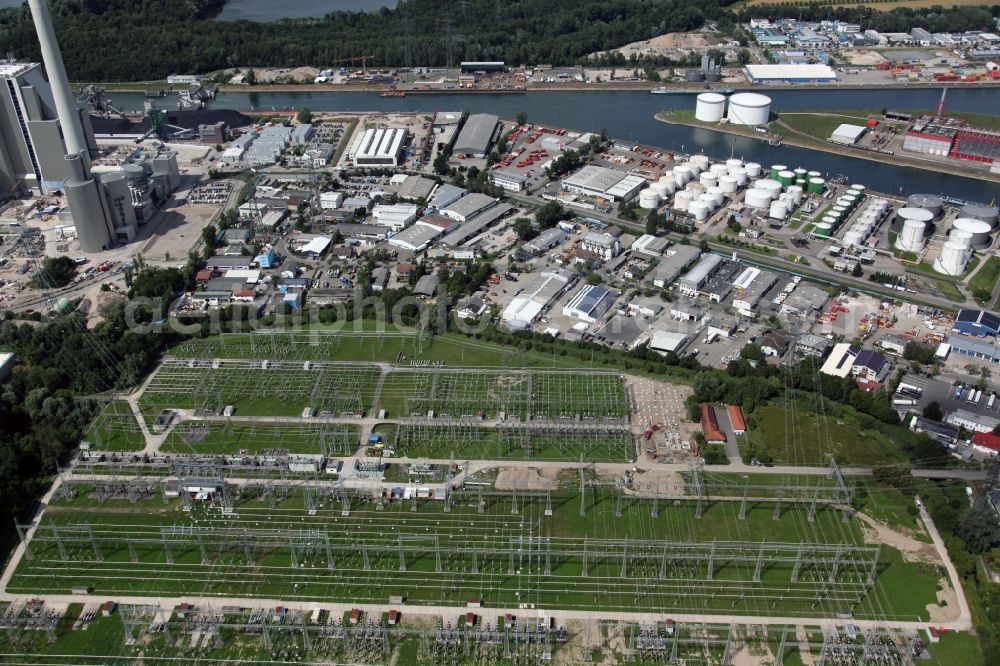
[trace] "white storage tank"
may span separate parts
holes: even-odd
[[[710,160],[706,155],[702,154],[698,154],[690,157],[689,162],[699,167],[701,172],[709,168]]]
[[[987,247],[991,244],[991,237],[992,227],[989,222],[972,218],[957,218],[952,225],[953,232],[954,230],[967,232],[970,236],[971,246],[979,249]]]
[[[960,276],[965,272],[967,265],[972,253],[972,250],[959,242],[950,240],[943,245],[940,255],[935,261],[933,266],[935,271],[950,276]]]
[[[707,189],[705,196],[710,196],[714,202],[715,207],[719,207],[723,204],[724,198],[724,191],[722,187],[714,186]]]
[[[690,166],[686,165],[679,165],[673,168],[674,179],[677,186],[682,187],[687,183],[691,181],[694,176]]]
[[[718,177],[720,177],[727,174],[730,168],[726,165],[721,163],[711,164],[711,166],[709,169],[710,172]]]
[[[959,229],[952,229],[948,236],[948,240],[962,244],[966,248],[972,248],[973,235],[972,232]]]
[[[779,201],[773,201],[769,207],[769,217],[772,218],[782,220],[788,215],[788,209],[786,203]]]
[[[742,167],[734,167],[729,170],[729,175],[735,178],[739,187],[745,186],[748,180],[748,174],[746,168]]]
[[[775,180],[767,179],[760,179],[755,185],[755,189],[761,189],[770,193],[772,199],[776,199],[780,192],[782,191],[783,187],[781,183]]]
[[[863,236],[859,231],[853,229],[846,232],[843,238],[843,245],[854,246],[861,245]]]
[[[714,196],[708,193],[700,194],[697,200],[708,205],[710,213],[715,210],[720,206],[716,202]]]
[[[700,175],[699,182],[706,187],[712,187],[718,185],[718,176],[709,172],[705,172]]]
[[[710,212],[710,208],[709,204],[703,201],[694,201],[689,206],[687,212],[694,217],[695,220],[699,222],[704,221],[708,218]]]
[[[693,181],[684,188],[695,196],[702,193],[706,190],[705,186],[701,185],[701,182]]]
[[[667,193],[671,194],[675,191],[677,186],[672,173],[662,176],[657,182],[666,189]]]
[[[678,211],[686,211],[694,196],[690,192],[684,191],[675,193],[673,201],[673,208]]]
[[[897,249],[907,252],[920,252],[924,246],[924,239],[926,223],[918,220],[906,220],[903,225],[902,230],[896,239],[895,244]]]
[[[771,194],[769,191],[760,189],[751,189],[746,192],[744,203],[749,207],[760,209],[764,209],[769,207],[772,200]]]
[[[651,188],[645,188],[639,192],[639,207],[645,209],[649,210],[658,208],[661,201],[661,197],[656,191]]]
[[[725,164],[730,170],[739,167],[743,167],[743,160],[735,158],[731,158],[726,160]]]
[[[666,199],[668,195],[674,191],[672,189],[668,189],[668,186],[664,183],[658,181],[652,184],[649,189],[652,189],[661,199]]]
[[[728,117],[730,123],[738,125],[749,125],[754,126],[765,125],[769,122],[771,99],[767,96],[756,93],[736,93],[729,98],[729,106]]]
[[[708,92],[697,95],[695,116],[696,120],[703,122],[716,123],[720,122],[725,115],[726,97],[717,93]]]
[[[796,185],[787,188],[787,193],[791,194],[794,202],[797,205],[801,204],[803,199],[803,187]]]
[[[929,225],[934,220],[934,213],[924,208],[904,207],[899,209],[890,226],[891,230],[897,232],[901,231],[902,227],[906,220],[911,220],[922,221]]]
[[[739,184],[737,177],[730,175],[720,177],[719,182],[719,186],[723,191],[724,193],[729,194],[735,193],[738,189]]]
[[[760,164],[755,162],[749,162],[745,164],[746,175],[750,178],[759,178],[762,172],[762,168]]]

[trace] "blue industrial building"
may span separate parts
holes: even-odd
[[[996,337],[1000,332],[1000,316],[983,310],[963,309],[959,312],[952,329],[955,332],[967,335],[980,337],[991,336]]]

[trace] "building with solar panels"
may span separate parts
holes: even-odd
[[[562,309],[562,315],[575,318],[591,323],[597,322],[613,305],[620,293],[601,286],[588,284],[583,286],[573,295]]]
[[[1000,316],[983,310],[967,309],[961,309],[952,328],[953,332],[960,333],[971,336],[982,337],[990,336],[997,337],[1000,332]]]

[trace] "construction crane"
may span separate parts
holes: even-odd
[[[151,102],[147,101],[145,116],[149,121],[149,129],[140,137],[135,140],[135,144],[140,144],[149,137],[154,136],[162,140],[166,140],[190,137],[193,133],[192,130],[178,126],[170,124],[166,122],[166,112],[155,107]]]
[[[368,68],[367,64],[369,60],[374,60],[376,56],[374,54],[370,55],[365,55],[334,60],[331,64],[352,64],[361,61],[362,65],[362,70],[366,72]]]
[[[104,88],[94,85],[88,85],[80,90],[77,101],[87,105],[95,115],[107,117],[120,117],[124,115],[115,107],[111,103]]]

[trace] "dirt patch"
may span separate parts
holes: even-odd
[[[941,582],[943,589],[938,590],[937,595],[938,604],[927,604],[926,607],[931,622],[950,622],[958,619],[960,615],[960,609],[957,595],[950,585],[947,579],[942,578]]]
[[[862,512],[857,512],[856,516],[864,523],[861,527],[866,543],[882,543],[890,546],[900,551],[904,560],[914,562],[924,562],[938,565],[942,564],[934,545],[922,542],[903,534],[884,525]]]
[[[685,495],[685,484],[682,476],[679,472],[657,469],[653,469],[634,474],[631,489],[635,495],[651,494],[676,496]]]
[[[546,470],[530,467],[519,467],[515,468],[500,468],[494,487],[499,490],[554,490],[558,488],[558,482],[556,476],[559,470]]]

